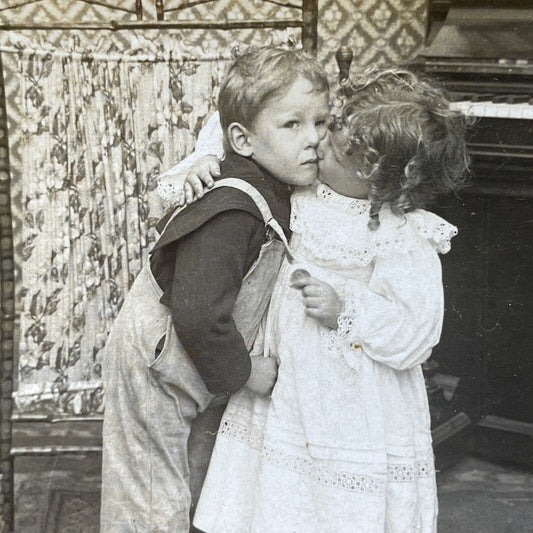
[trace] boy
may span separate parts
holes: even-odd
[[[190,498],[187,444],[192,420],[217,396],[225,397],[246,385],[259,394],[268,393],[276,377],[273,361],[262,357],[250,358],[249,353],[281,261],[279,241],[267,241],[265,222],[271,215],[249,195],[260,192],[273,216],[288,230],[291,186],[312,184],[318,173],[316,148],[326,132],[326,121],[329,114],[327,78],[318,64],[303,53],[275,48],[263,48],[244,55],[234,63],[222,84],[219,97],[219,109],[227,156],[221,166],[221,178],[239,178],[257,190],[251,192],[230,187],[216,188],[198,202],[162,221],[162,235],[152,252],[149,268],[143,269],[129,293],[107,342],[105,371],[106,411],[104,417],[101,532],[189,532]]]

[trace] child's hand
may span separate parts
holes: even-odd
[[[211,188],[214,184],[214,177],[220,176],[220,161],[215,155],[206,155],[197,161],[187,169],[173,175],[168,173],[164,178],[173,182],[173,188],[178,192],[176,205],[179,206],[187,205],[198,199],[203,197],[206,188]]]
[[[301,290],[303,297],[307,315],[317,320],[323,325],[332,329],[337,329],[338,325],[337,320],[344,307],[343,303],[331,285],[308,275],[291,276],[291,287]]]
[[[250,376],[245,385],[247,388],[260,395],[268,395],[272,390],[277,378],[277,363],[275,359],[270,357],[256,356],[252,356],[251,359],[252,366]]]

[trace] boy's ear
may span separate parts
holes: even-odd
[[[248,129],[238,122],[233,122],[228,126],[227,133],[227,139],[233,151],[239,155],[245,157],[249,157],[253,155],[253,149]]]

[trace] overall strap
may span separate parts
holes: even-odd
[[[265,226],[269,227],[278,235],[285,248],[287,257],[292,263],[293,255],[286,237],[279,223],[273,216],[267,202],[258,190],[246,181],[236,178],[225,178],[215,182],[212,188],[205,191],[207,193],[211,190],[222,187],[232,187],[245,193],[253,200],[262,216]],[[183,210],[178,208],[167,222],[161,234],[162,235],[174,218]]]

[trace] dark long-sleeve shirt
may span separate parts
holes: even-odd
[[[253,201],[244,192],[229,188],[221,188],[206,194],[202,200],[192,205],[177,216],[167,229],[154,249],[152,267],[154,274],[164,293],[162,302],[171,307],[174,324],[179,339],[192,360],[210,391],[214,394],[238,391],[250,375],[250,359],[245,344],[232,319],[232,311],[245,274],[257,257],[266,237],[263,220]],[[290,209],[290,188],[274,179],[250,161],[231,153],[221,165],[222,177],[238,177],[254,185],[265,197],[276,219],[287,229]]]

